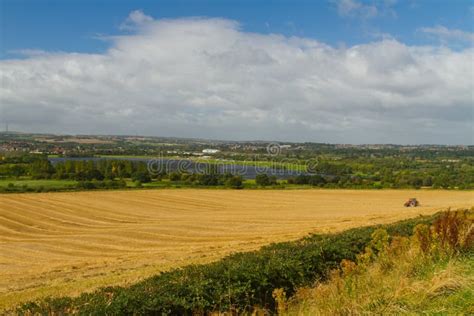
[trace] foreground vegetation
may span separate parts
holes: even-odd
[[[458,212],[447,212],[437,219],[431,227],[425,224],[420,224],[415,227],[413,237],[390,237],[386,230],[380,229],[373,233],[372,240],[363,253],[358,256],[355,261],[343,260],[340,269],[333,270],[328,281],[309,288],[300,288],[291,299],[287,300],[282,289],[274,291],[274,295],[278,301],[280,314],[299,315],[396,314],[432,314],[465,315],[474,313],[474,233],[473,220],[468,218],[466,213]]]
[[[164,273],[140,282],[130,287],[107,287],[91,293],[85,293],[78,297],[50,298],[36,302],[30,302],[19,307],[17,313],[38,313],[45,314],[52,313],[105,315],[110,314],[132,314],[136,315],[153,314],[201,314],[213,311],[231,311],[237,313],[251,312],[260,309],[271,311],[277,307],[274,297],[274,289],[280,289],[288,295],[293,295],[299,288],[313,284],[317,280],[326,280],[329,271],[336,268],[343,259],[354,261],[367,246],[372,247],[371,238],[380,226],[352,229],[339,234],[313,235],[297,241],[274,244],[253,252],[234,254],[214,263],[202,265],[194,265]],[[407,220],[383,227],[390,236],[409,236],[416,225],[431,223],[435,217],[420,217],[415,219]]]

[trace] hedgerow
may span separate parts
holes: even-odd
[[[353,260],[370,242],[372,233],[381,225],[352,229],[336,234],[312,235],[296,241],[272,244],[252,252],[233,254],[213,263],[200,265],[192,265],[159,274],[128,287],[106,287],[91,293],[85,293],[77,297],[48,298],[38,301],[24,304],[15,311],[19,314],[37,314],[48,315],[55,314],[106,315],[184,315],[207,314],[214,311],[241,313],[250,312],[257,306],[269,310],[275,310],[275,303],[272,293],[275,288],[282,288],[287,295],[292,295],[298,287],[311,285],[317,280],[326,280],[329,271],[337,267],[343,259]],[[395,223],[383,226],[391,236],[409,236],[416,225],[433,221],[434,217],[420,217]]]

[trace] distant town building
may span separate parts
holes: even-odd
[[[215,154],[219,152],[221,150],[215,149],[206,149],[202,150],[202,153],[207,154]]]

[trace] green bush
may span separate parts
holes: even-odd
[[[138,188],[142,188],[143,186],[141,181],[137,180],[135,181],[134,182],[134,186]]]
[[[262,173],[263,174],[257,174],[255,179],[255,183],[258,185],[263,186],[275,185],[277,184],[277,180],[276,176],[270,176],[266,174]]]
[[[123,180],[109,180],[99,181],[93,180],[95,181],[79,181],[76,186],[77,189],[91,190],[96,189],[112,189],[125,188],[127,183]]]
[[[151,182],[151,178],[148,172],[138,172],[138,171],[132,174],[132,181],[136,182],[138,181],[142,183],[147,183]]]
[[[230,187],[235,189],[239,189],[243,188],[243,181],[241,176],[233,176],[229,178],[228,178],[225,183],[227,187]]]
[[[169,177],[170,181],[180,181],[181,179],[181,174],[176,172],[173,172],[169,174]]]

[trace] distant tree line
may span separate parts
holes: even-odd
[[[0,164],[0,177],[17,179],[21,177],[27,176],[33,179],[41,179],[74,180],[78,181],[78,188],[84,189],[105,188],[118,188],[127,186],[124,179],[131,179],[138,187],[142,184],[157,180],[168,179],[176,184],[180,184],[200,186],[224,186],[238,189],[243,187],[243,180],[241,176],[237,176],[230,173],[219,173],[215,166],[210,165],[201,173],[189,173],[169,172],[165,170],[159,173],[153,174],[148,171],[147,163],[142,161],[116,160],[103,159],[99,160],[67,160],[63,162],[59,162],[53,165],[45,156],[38,156],[34,157],[28,156],[29,158],[8,160],[3,160]]]
[[[401,158],[367,159],[354,158],[353,160],[342,159],[338,161],[320,161],[316,166],[312,167],[312,173],[294,176],[284,180],[279,180],[274,176],[263,173],[256,175],[255,184],[262,187],[285,184],[294,185],[305,185],[332,188],[418,188],[425,187],[449,189],[474,189],[474,160],[468,159],[452,161],[448,160],[422,160]],[[232,188],[242,188],[244,182],[241,176],[219,172],[216,165],[208,164],[207,169],[200,173],[179,172],[171,170],[164,170],[159,173],[153,174],[148,171],[147,162],[139,161],[107,159],[89,160],[68,160],[52,164],[44,155],[22,154],[24,155],[0,156],[0,179],[44,179],[73,180],[78,181],[81,188],[122,187],[125,182],[112,182],[127,179],[133,180],[137,186],[154,181],[166,179],[177,185],[196,186],[224,186]]]
[[[171,182],[180,183],[188,185],[207,186],[224,186],[236,189],[239,189],[243,188],[243,178],[238,175],[234,175],[231,173],[222,173],[218,171],[217,167],[212,165],[208,165],[202,173],[182,173],[174,171],[167,174],[166,173],[161,176],[168,177]]]

